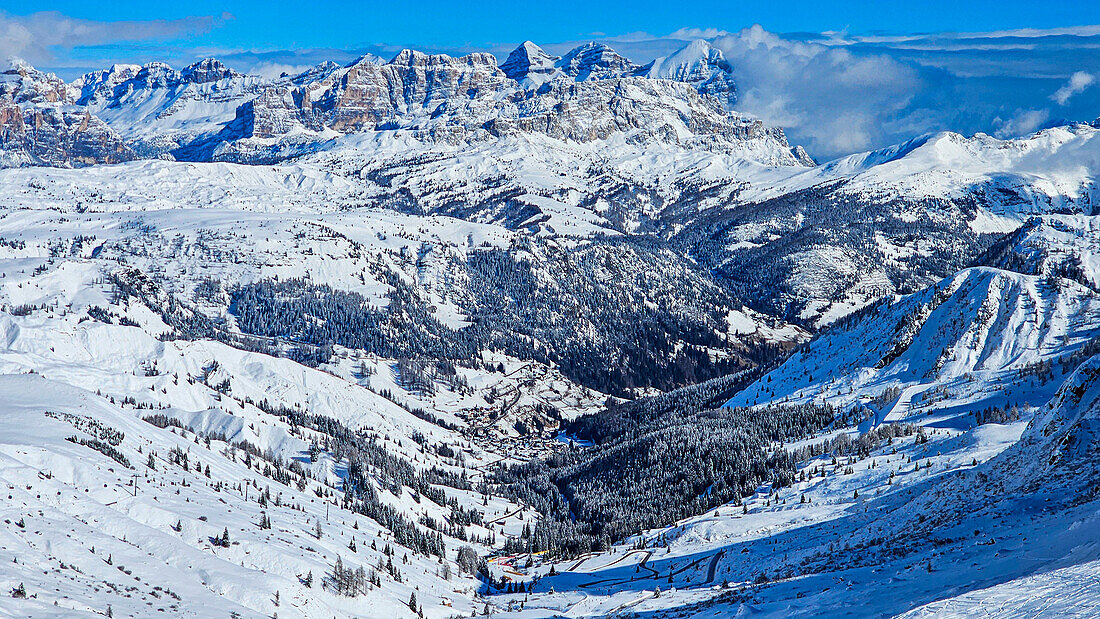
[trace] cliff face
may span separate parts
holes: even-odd
[[[745,139],[775,143],[761,162],[782,165],[812,165],[812,161],[798,149],[791,149],[781,131],[728,110],[735,94],[731,67],[716,50],[699,41],[670,56],[640,67],[603,44],[588,43],[556,58],[529,41],[523,44],[499,67],[494,56],[482,52],[456,57],[403,50],[387,62],[369,55],[343,67],[328,62],[297,75],[269,79],[237,73],[215,59],[205,59],[178,71],[157,61],[144,65],[120,65],[86,74],[71,84],[21,63],[11,68],[0,82],[0,104],[4,105],[3,165],[79,165],[116,162],[134,158],[166,158],[267,163],[323,148],[332,139],[355,133],[396,130],[410,131],[426,140],[451,144],[490,140],[518,134],[534,134],[571,142],[601,141],[621,133],[635,143],[702,145],[711,150],[735,152]]]
[[[735,95],[730,66],[715,49],[701,42],[687,47],[682,53],[639,67],[604,45],[587,44],[558,59],[530,42],[523,43],[498,67],[494,57],[482,53],[456,58],[404,50],[387,63],[370,57],[343,68],[317,73],[321,77],[307,81],[294,79],[282,86],[270,89],[238,108],[235,119],[218,138],[218,146],[209,145],[201,153],[181,152],[176,155],[196,159],[227,157],[235,161],[270,161],[270,143],[312,133],[320,136],[379,130],[404,129],[434,140],[454,143],[490,139],[519,134],[538,134],[560,140],[586,143],[629,132],[631,141],[668,144],[704,144],[710,149],[733,152],[747,139],[773,141],[774,153],[761,161],[773,165],[814,165],[801,148],[791,148],[781,130],[727,110]]]
[[[73,98],[71,89],[55,75],[38,71],[24,64],[16,64],[0,75],[0,166],[45,165],[65,167],[103,163],[117,163],[135,158],[134,153],[126,146],[121,137],[101,120],[86,110],[81,110],[72,105]]]
[[[9,101],[0,100],[0,162],[3,166],[46,165],[64,167],[128,161],[135,158],[133,151],[126,146],[120,137],[99,119],[86,112],[66,112],[52,108],[23,109]]]

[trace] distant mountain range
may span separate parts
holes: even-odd
[[[525,41],[500,64],[490,54],[369,56],[273,79],[241,74],[210,58],[178,70],[161,63],[119,65],[66,82],[19,62],[0,75],[0,493],[0,616],[154,616],[589,617],[811,616],[982,613],[1097,615],[1100,596],[1100,122],[1069,122],[1014,139],[941,132],[819,163],[775,127],[739,112],[735,68],[705,41],[642,66],[595,42],[556,57]]]
[[[781,132],[728,110],[737,98],[731,68],[719,51],[698,40],[673,55],[640,67],[604,45],[593,43],[576,48],[561,58],[552,57],[531,42],[523,43],[499,66],[490,54],[477,53],[457,58],[404,50],[387,62],[367,55],[344,67],[328,62],[300,74],[270,80],[238,73],[215,59],[206,59],[178,71],[164,64],[120,65],[87,74],[69,84],[20,62],[4,73],[0,93],[4,132],[0,138],[3,165],[82,165],[148,158],[269,162],[316,149],[338,136],[369,131],[404,130],[444,141],[473,141],[518,133],[538,133],[573,141],[599,140],[619,131],[640,130],[650,139],[666,142],[703,137],[731,145],[749,134],[767,133],[774,142],[775,156],[793,163],[811,163],[804,151],[788,146]]]

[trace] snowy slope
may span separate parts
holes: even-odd
[[[948,199],[968,195],[979,197],[998,214],[1019,218],[1032,214],[1064,211],[1094,213],[1097,200],[1095,178],[1100,159],[1096,128],[1083,123],[1045,129],[1026,137],[1001,140],[980,133],[970,138],[948,132],[919,137],[891,148],[843,157],[807,172],[800,172],[771,184],[752,194],[755,200],[827,182],[845,181],[844,192],[875,199],[898,196],[913,199]]]
[[[1031,218],[1015,232],[993,246],[979,259],[980,263],[1001,268],[1042,275],[1066,277],[1095,290],[1100,289],[1100,217],[1092,216],[1052,215],[1043,217]]]
[[[675,232],[708,267],[718,270],[740,297],[753,300],[753,308],[822,327],[886,294],[905,294],[921,289],[981,259],[982,254],[1033,217],[1064,215],[1065,226],[1082,228],[1081,251],[1073,250],[1088,263],[1087,218],[1070,224],[1072,217],[1091,217],[1096,213],[1097,129],[1089,125],[1077,124],[1043,130],[1034,135],[1012,140],[999,140],[980,135],[968,139],[953,133],[922,137],[890,149],[850,156],[809,169],[779,168],[742,169],[738,190],[710,202],[717,194],[710,189],[698,203],[708,207],[698,212],[674,207],[665,210],[683,224]],[[1056,249],[1051,259],[1068,259],[1063,249]],[[1071,241],[1072,232],[1053,242]],[[1043,269],[1063,269],[1052,263]]]
[[[1100,445],[1096,435],[1100,296],[1074,281],[981,267],[965,270],[926,291],[877,305],[839,323],[733,398],[729,405],[824,403],[855,413],[856,423],[784,447],[804,450],[819,444],[825,451],[803,452],[798,479],[790,488],[761,487],[740,506],[730,505],[627,540],[611,551],[556,564],[557,577],[544,565],[533,568],[536,595],[500,595],[498,607],[514,608],[516,617],[601,616],[621,612],[694,617],[811,614],[947,616],[993,611],[999,616],[1033,616],[1055,611],[1082,616],[1096,613],[1095,571],[1100,555],[1100,504],[1094,479]],[[840,437],[881,436],[864,450],[833,456]]]
[[[402,569],[406,579],[400,584],[387,577],[386,585],[362,598],[342,597],[321,586],[338,555],[352,566],[376,566],[382,553],[369,548],[371,541],[384,542],[386,533],[374,521],[351,513],[311,492],[272,482],[228,451],[224,442],[215,439],[207,446],[194,434],[172,428],[160,429],[139,419],[143,411],[115,406],[99,395],[34,375],[1,376],[0,483],[6,493],[0,535],[5,550],[17,557],[0,574],[5,592],[22,584],[29,597],[23,600],[6,597],[0,616],[103,616],[109,609],[118,616],[150,616],[162,613],[180,616],[272,615],[315,617],[337,614],[385,617],[412,615],[405,604],[415,587],[429,616],[444,616],[469,603],[474,581],[459,576],[449,583],[437,577],[438,562],[413,555]],[[111,430],[124,434],[113,459],[66,438],[110,440]],[[188,451],[190,464],[204,466],[203,473],[169,463],[169,451],[176,448]],[[269,487],[282,506],[261,507],[256,500]],[[225,549],[210,543],[228,529],[232,545]],[[257,527],[262,515],[271,516],[272,529]],[[315,522],[323,522],[320,540],[311,533]],[[354,553],[346,546],[356,537],[361,547]],[[311,588],[303,581],[310,571],[314,578]]]
[[[451,581],[440,577],[441,562],[402,548],[382,524],[340,508],[347,462],[324,447],[311,458],[312,445],[328,445],[328,439],[257,406],[307,411],[337,420],[421,471],[435,466],[458,472],[458,460],[435,453],[443,444],[462,453],[472,479],[500,455],[482,450],[459,430],[450,430],[414,415],[413,407],[428,407],[459,428],[483,423],[474,413],[488,407],[482,388],[521,393],[517,409],[558,396],[570,410],[583,411],[602,399],[553,373],[500,355],[490,361],[510,367],[506,375],[464,371],[478,392],[454,391],[442,385],[430,399],[396,381],[394,361],[339,350],[332,364],[320,369],[210,341],[163,340],[157,337],[172,330],[153,311],[133,298],[119,298],[88,251],[62,260],[35,255],[46,247],[24,232],[22,244],[5,245],[0,292],[0,441],[6,462],[0,474],[9,492],[20,489],[5,505],[2,545],[20,558],[0,575],[6,591],[22,583],[31,598],[2,607],[12,616],[67,616],[82,612],[143,616],[161,611],[190,616],[260,615],[305,616],[400,616],[414,590],[428,617],[472,611],[479,582],[460,574],[453,560],[465,539],[446,538]],[[396,546],[402,581],[382,574],[382,585],[356,597],[338,596],[326,582],[337,556],[350,565],[376,569],[385,544]],[[506,525],[496,535],[514,535],[533,514],[499,499],[488,500],[470,489],[440,487],[460,505]],[[399,486],[397,493],[379,480],[381,500],[413,520],[423,517],[444,521],[452,511]],[[118,448],[130,467],[66,438],[107,440],[106,427],[126,434]],[[296,461],[310,480],[276,482],[265,464]],[[187,473],[167,460],[173,447],[188,450],[192,469],[198,460],[205,470]],[[141,419],[155,413],[190,431],[158,427]],[[234,544],[225,550],[210,541],[228,527]],[[243,464],[240,442],[254,446],[251,471]],[[256,503],[267,487],[283,507]],[[489,536],[488,528],[475,524],[462,529],[472,535]],[[322,518],[325,534],[318,540],[311,531]],[[264,515],[274,520],[272,530],[257,527]],[[487,437],[516,431],[489,427]],[[157,453],[153,471],[145,463],[150,452]],[[247,491],[238,483],[254,479],[258,483]],[[44,574],[30,565],[57,568]],[[313,572],[312,588],[300,579]],[[361,367],[372,367],[369,377],[358,374]],[[347,548],[354,537],[359,549]]]
[[[967,269],[931,288],[893,303],[884,301],[833,327],[797,354],[732,399],[730,406],[754,405],[781,397],[787,401],[824,401],[845,406],[862,403],[892,389],[902,393],[879,407],[877,422],[891,421],[926,400],[937,401],[936,408],[947,412],[949,405],[935,395],[940,385],[963,391],[970,403],[986,397],[1023,404],[1034,385],[1017,385],[1017,376],[1029,368],[1058,357],[1100,333],[1100,301],[1095,292],[1075,282],[986,268]]]
[[[414,616],[413,593],[426,616],[441,619],[484,611],[521,617],[582,616],[889,615],[1096,613],[1099,536],[1100,264],[1097,127],[1072,123],[1013,140],[942,133],[817,165],[777,129],[738,113],[730,63],[703,41],[641,67],[602,44],[584,45],[557,59],[526,41],[500,67],[488,53],[454,57],[404,50],[388,61],[372,57],[271,80],[241,75],[210,59],[178,71],[162,64],[114,66],[69,84],[21,64],[0,75],[0,112],[13,119],[0,169],[0,493],[0,548],[15,560],[0,562],[0,617],[118,613],[122,616]],[[493,466],[588,447],[560,433],[565,421],[603,409],[615,396],[632,397],[735,371],[753,381],[721,395],[730,407],[829,406],[837,417],[820,432],[766,448],[794,453],[797,481],[781,488],[765,483],[740,501],[616,542],[611,551],[568,557],[499,554],[540,518],[531,506],[494,496]],[[336,559],[382,576],[354,597],[336,594]],[[414,550],[418,539],[440,544],[438,555]],[[502,583],[532,585],[518,594],[487,583]],[[481,579],[465,570],[487,555]]]

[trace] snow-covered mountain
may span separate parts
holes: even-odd
[[[512,51],[500,67],[501,71],[509,78],[515,80],[526,88],[537,89],[549,81],[561,75],[558,65],[562,58],[549,55],[541,47],[530,41],[526,41]]]
[[[1094,479],[1100,445],[1095,432],[1100,331],[1100,298],[1092,289],[1057,274],[1035,275],[1043,257],[1035,254],[1016,263],[1022,272],[986,267],[967,269],[919,293],[880,302],[837,324],[733,396],[726,407],[750,406],[764,416],[814,406],[845,413],[845,423],[782,445],[799,460],[791,483],[764,484],[738,502],[632,537],[608,551],[540,570],[536,596],[527,595],[525,617],[549,617],[567,610],[586,617],[622,612],[691,616],[845,614],[857,595],[861,614],[922,616],[967,615],[996,604],[999,615],[1092,614],[1100,598],[1093,579],[1100,563],[1096,525],[1100,508]],[[1096,216],[1049,216],[1051,225],[1063,227],[1070,218],[1087,230]],[[518,603],[519,595],[503,595],[504,603]]]
[[[179,70],[156,61],[143,66],[120,65],[86,74],[70,84],[20,63],[9,71],[5,89],[13,109],[58,117],[56,132],[69,133],[64,117],[81,115],[97,136],[109,129],[97,149],[56,137],[52,153],[42,153],[18,140],[19,132],[7,132],[0,141],[6,150],[20,153],[8,156],[2,165],[85,165],[139,157],[268,162],[326,147],[333,137],[370,131],[404,129],[445,142],[479,140],[512,132],[538,132],[569,141],[599,140],[618,132],[642,133],[664,142],[697,135],[737,142],[736,129],[744,117],[724,118],[735,97],[731,69],[718,52],[700,40],[671,57],[641,68],[603,44],[582,45],[560,58],[551,57],[530,41],[517,48],[499,68],[495,57],[482,53],[457,58],[404,50],[386,62],[368,54],[343,68],[328,62],[298,75],[269,79],[239,74],[211,57]],[[773,149],[789,149],[780,133]],[[123,141],[126,151],[104,142]],[[586,85],[597,80],[610,84]],[[810,161],[801,154],[799,164]]]
[[[733,74],[733,68],[720,51],[703,40],[696,40],[669,56],[659,57],[640,69],[636,73],[645,77],[693,83],[700,92],[716,97],[732,109],[737,100],[737,92]]]
[[[869,615],[951,615],[1000,604],[999,612],[1096,614],[1100,598],[1096,427],[1100,344],[1100,144],[1097,124],[1067,124],[1013,140],[940,133],[818,165],[777,128],[736,111],[735,66],[699,40],[644,67],[597,43],[555,57],[527,41],[500,63],[488,53],[455,57],[404,50],[388,60],[371,56],[271,79],[242,75],[211,58],[177,71],[163,64],[117,65],[68,83],[21,63],[0,76],[0,488],[0,546],[13,560],[0,562],[0,616],[114,615],[454,617],[476,613],[523,617],[851,614],[855,599]]]
[[[107,70],[89,73],[76,80],[70,88],[80,91],[74,103],[105,122],[116,131],[125,136],[129,146],[141,157],[149,158],[162,156],[181,146],[220,131],[223,125],[233,119],[237,107],[260,94],[270,84],[258,77],[241,75],[215,59],[207,58],[178,71],[163,63],[153,62],[144,66],[116,65]]]
[[[950,410],[943,398],[935,398],[939,385],[967,385],[966,397],[973,401],[991,395],[1000,401],[1024,401],[1034,393],[1034,385],[1024,384],[1025,394],[1014,394],[1014,379],[1050,359],[1053,351],[1060,355],[1099,335],[1100,301],[1094,291],[1076,282],[985,267],[966,268],[951,278],[893,303],[882,300],[823,333],[806,349],[795,354],[787,362],[738,394],[729,404],[735,406],[753,405],[780,397],[790,401],[824,399],[835,404],[856,405],[884,393],[901,390],[895,398],[880,409],[878,422],[893,421],[892,415],[907,414],[915,399],[936,400],[939,408]],[[995,390],[993,394],[982,394],[986,388]]]
[[[135,155],[122,137],[111,127],[88,111],[72,105],[72,94],[68,86],[54,75],[38,71],[26,64],[18,61],[0,75],[0,166],[6,167],[28,165],[86,165],[98,163],[114,163],[133,159]]]
[[[616,79],[633,76],[692,84],[702,94],[713,96],[731,110],[736,101],[736,87],[733,75],[733,68],[720,51],[703,40],[695,40],[671,55],[658,58],[643,66],[636,65],[604,44],[590,43],[574,49],[561,57],[551,56],[531,41],[526,41],[510,53],[500,68],[509,78],[518,81],[523,87],[537,91],[554,80],[577,81]]]
[[[987,248],[1034,216],[1046,214],[1095,214],[1100,157],[1097,129],[1089,125],[1075,124],[1043,130],[1019,139],[999,140],[983,135],[967,138],[951,133],[925,136],[890,149],[850,156],[809,169],[775,168],[747,176],[738,188],[725,184],[697,203],[714,207],[687,212],[692,221],[685,223],[685,210],[669,210],[681,226],[677,236],[710,266],[720,271],[742,298],[754,300],[754,308],[822,326],[886,294],[908,293],[931,284],[972,263]]]

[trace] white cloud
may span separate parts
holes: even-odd
[[[232,15],[225,13],[216,18],[211,16],[191,17],[169,20],[125,21],[108,22],[72,18],[55,11],[43,11],[24,16],[14,16],[0,12],[0,57],[19,57],[33,64],[48,63],[55,59],[55,50],[128,41],[164,40],[178,38],[206,32],[228,19],[232,19]]]
[[[1004,139],[1032,133],[1040,128],[1050,117],[1049,109],[1018,109],[1012,117],[1007,120],[996,118],[993,122],[999,128],[993,133],[996,137]]]
[[[248,70],[249,73],[261,76],[267,78],[277,78],[284,74],[291,75],[297,75],[317,65],[307,63],[291,64],[280,62],[266,62],[251,66]]]
[[[1053,37],[1087,37],[1100,36],[1100,24],[1070,27],[1041,29],[1023,29],[969,32],[942,32],[918,34],[888,35],[850,35],[846,32],[837,32],[829,31],[822,33],[830,43],[841,45],[857,43],[904,43],[920,41],[932,41],[984,39],[1027,39]]]
[[[734,34],[717,37],[713,42],[732,62],[741,92],[737,108],[787,129],[818,156],[830,156],[877,147],[888,139],[883,133],[883,126],[908,104],[922,85],[917,70],[884,55],[856,55],[845,49],[783,38],[757,25]]]
[[[681,28],[668,35],[668,38],[684,40],[707,39],[711,39],[720,36],[730,34],[729,32],[716,28]]]
[[[1068,82],[1051,95],[1051,100],[1055,101],[1060,105],[1066,105],[1073,96],[1082,92],[1087,88],[1096,82],[1096,76],[1092,74],[1082,71],[1078,71],[1073,74]]]

